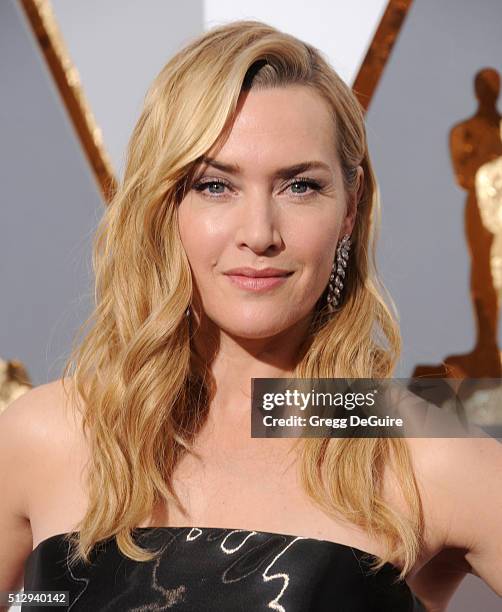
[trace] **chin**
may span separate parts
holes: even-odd
[[[222,330],[232,336],[248,339],[264,339],[274,336],[283,332],[293,325],[295,320],[285,321],[282,317],[279,321],[276,313],[268,317],[261,316],[258,320],[256,316],[247,321],[244,314],[237,319],[236,317],[237,309],[227,319],[221,320],[221,312],[217,324]]]
[[[239,328],[235,329],[224,330],[230,335],[236,338],[240,338],[248,340],[257,340],[266,339],[274,336],[285,330],[281,329],[272,329],[268,328],[254,329],[250,328],[246,329]]]

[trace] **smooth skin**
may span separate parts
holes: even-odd
[[[250,378],[290,376],[297,351],[316,301],[326,287],[338,239],[352,231],[357,212],[358,194],[345,194],[329,108],[316,93],[299,85],[251,92],[243,96],[229,137],[207,156],[220,163],[240,167],[231,172],[204,163],[196,174],[196,183],[179,206],[179,229],[196,285],[193,308],[201,323],[196,338],[197,349],[209,359],[219,347],[211,367],[218,388],[207,421],[195,444],[203,459],[202,464],[191,457],[183,458],[175,472],[175,488],[189,511],[189,518],[159,508],[153,524],[229,527],[300,535],[343,543],[379,555],[384,545],[353,525],[328,516],[305,495],[298,480],[291,439],[251,439],[249,429]],[[406,581],[432,612],[443,610],[467,571],[479,576],[502,597],[502,446],[494,439],[412,439],[408,440],[424,505],[426,529],[422,551]],[[86,498],[83,475],[88,452],[76,422],[66,416],[60,380],[35,388],[11,404],[0,418],[0,591],[21,588],[24,562],[33,548],[47,537],[71,531],[85,514]],[[294,272],[284,284],[258,295],[233,285],[223,272],[238,266],[285,268]],[[389,468],[384,478],[386,500],[402,511],[407,510]],[[311,169],[288,178],[278,176],[278,171],[309,160],[322,162],[326,167]],[[319,190],[298,181],[301,176],[317,182]]]

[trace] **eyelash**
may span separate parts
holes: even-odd
[[[317,181],[311,178],[305,177],[299,177],[295,179],[285,187],[286,189],[296,184],[304,184],[311,188],[315,192],[320,192],[323,186]],[[216,184],[220,184],[230,188],[230,185],[225,181],[221,179],[213,179],[211,180],[199,181],[194,184],[193,187],[197,192],[202,193],[208,185]],[[221,199],[226,194],[214,195],[205,195],[203,196],[213,199]],[[314,195],[313,193],[303,194],[293,196],[302,199]]]

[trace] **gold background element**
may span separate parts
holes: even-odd
[[[25,368],[21,362],[16,360],[6,362],[0,358],[0,414],[7,406],[7,405],[25,393],[33,387]]]
[[[497,109],[497,101],[500,91],[500,76],[494,68],[482,68],[474,77],[474,92],[478,102],[478,106],[474,115],[454,125],[450,132],[450,151],[456,182],[466,193],[464,213],[465,231],[468,249],[471,260],[470,289],[476,327],[476,337],[474,349],[468,353],[449,355],[441,364],[429,365],[418,365],[411,376],[434,376],[464,378],[497,378],[502,376],[501,353],[498,346],[498,334],[500,281],[496,280],[500,270],[502,227],[500,222],[502,141],[500,135],[501,116]]]
[[[483,224],[495,237],[492,245],[490,261],[492,278],[497,294],[499,310],[502,302],[502,154],[496,158],[482,165],[475,174],[475,182],[476,195]],[[500,136],[502,142],[502,120],[500,126]]]
[[[110,160],[104,146],[101,130],[98,126],[88,103],[85,97],[78,72],[71,60],[63,38],[57,24],[50,0],[20,0],[20,5],[23,9],[51,73],[80,141],[85,154],[92,168],[95,177],[106,202],[110,201],[116,189],[116,181]]]
[[[408,12],[412,0],[389,0],[388,4],[356,77],[352,89],[366,112],[367,111],[380,79]]]

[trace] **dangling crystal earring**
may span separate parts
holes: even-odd
[[[349,256],[349,251],[351,246],[350,235],[346,233],[339,244],[336,251],[336,258],[333,264],[329,282],[329,289],[327,299],[329,312],[331,313],[335,312],[340,301],[341,292],[344,286],[342,281],[345,277],[345,268],[347,267]]]
[[[190,306],[188,306],[185,312],[185,316],[188,318],[190,317],[191,311]]]

